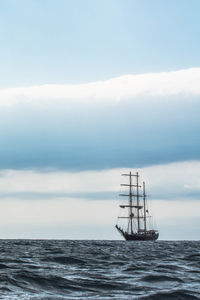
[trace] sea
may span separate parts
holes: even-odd
[[[0,299],[21,299],[53,300],[64,299],[159,299],[200,299],[200,241],[165,241],[147,242],[125,241],[102,241],[58,240],[0,240]]]

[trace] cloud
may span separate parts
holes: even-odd
[[[0,90],[0,105],[7,106],[24,102],[34,101],[35,103],[43,101],[55,101],[59,100],[70,101],[93,101],[91,102],[100,101],[120,101],[142,97],[162,97],[177,95],[200,95],[200,87],[199,83],[200,79],[200,68],[192,68],[175,71],[156,73],[151,73],[131,75],[126,75],[108,80],[88,83],[86,84],[63,85],[59,84],[49,84],[37,86],[15,88],[11,88]]]
[[[120,185],[125,179],[120,175],[128,170],[121,168],[119,169],[114,169],[98,171],[67,172],[52,170],[48,172],[42,172],[31,170],[2,170],[0,173],[0,192],[1,198],[33,199],[74,198],[96,200],[108,200],[117,199],[120,192]],[[187,162],[172,163],[164,165],[158,165],[141,168],[133,169],[133,173],[138,170],[141,175],[141,179],[146,181],[148,193],[152,199],[163,200],[182,200],[187,199],[200,200],[200,161],[185,161]]]
[[[1,143],[0,152],[0,169],[29,169],[34,168],[39,169],[52,168],[60,170],[75,171],[109,169],[133,166],[137,167],[186,160],[200,160],[200,145],[199,132],[200,124],[199,113],[200,109],[199,92],[199,79],[200,69],[196,68],[174,72],[149,74],[129,75],[106,81],[81,85],[61,86],[45,86],[0,90],[0,139]],[[8,106],[2,106],[7,102]]]

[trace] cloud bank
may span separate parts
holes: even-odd
[[[106,194],[107,196],[106,200],[111,200],[114,196],[116,200],[120,191],[120,184],[125,179],[120,175],[128,170],[122,168],[120,169],[114,169],[99,171],[65,172],[59,171],[42,172],[31,170],[2,170],[0,173],[0,198],[8,197],[13,198],[21,197],[22,192],[26,195],[27,199],[35,193],[39,198],[46,194],[47,199],[52,197],[61,198],[72,198],[70,197],[84,198],[88,199],[88,194],[92,195],[91,200],[101,199],[101,194],[104,201]],[[142,177],[142,180],[145,180],[152,199],[161,200],[182,200],[190,198],[200,200],[200,161],[185,161],[187,162],[172,163],[164,165],[159,165],[135,169],[134,171],[139,171]],[[76,195],[78,190],[79,196]]]
[[[105,81],[80,85],[63,86],[51,85],[4,90],[0,90],[0,169],[59,169],[71,171],[95,170],[126,167],[133,166],[138,167],[187,160],[200,160],[200,145],[199,132],[200,124],[199,113],[200,109],[199,92],[200,68],[164,73],[129,75]]]
[[[11,105],[26,101],[58,100],[75,101],[104,101],[102,100],[111,101],[121,101],[138,97],[161,97],[177,95],[200,95],[200,68],[189,68],[191,69],[181,70],[171,72],[151,73],[131,75],[126,75],[108,80],[95,82],[84,84],[65,85],[55,84],[48,84],[37,86],[15,88],[11,88],[0,90],[0,105]]]

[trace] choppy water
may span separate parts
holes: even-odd
[[[179,242],[169,242],[165,241],[147,242],[105,241],[62,241],[44,240],[40,241],[26,240],[0,240],[0,299],[44,299],[118,299],[200,299],[200,242],[193,241]]]

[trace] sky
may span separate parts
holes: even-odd
[[[108,1],[86,0],[60,0],[56,1],[46,0],[8,0],[0,2],[0,34],[1,38],[0,57],[0,228],[1,238],[49,238],[80,239],[122,239],[114,227],[117,220],[121,177],[120,173],[128,171],[140,171],[141,179],[146,181],[150,207],[155,218],[155,226],[159,229],[161,239],[199,239],[200,213],[200,142],[199,137],[200,121],[199,117],[200,105],[200,42],[198,37],[200,32],[199,10],[200,4],[199,0],[151,0],[112,0]]]

